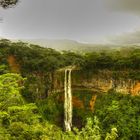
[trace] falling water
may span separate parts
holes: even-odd
[[[64,122],[65,130],[67,131],[71,131],[72,123],[72,99],[71,84],[71,71],[73,70],[69,69],[66,69],[65,72],[65,76],[64,89],[65,93],[64,98]]]

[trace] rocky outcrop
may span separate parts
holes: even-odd
[[[115,76],[114,77],[114,72],[108,70],[105,70],[101,71],[89,73],[78,71],[73,71],[72,74],[72,89],[86,89],[91,90],[94,92],[106,92],[112,89],[116,91],[124,94],[139,95],[140,95],[140,81],[128,78],[128,72],[124,71],[121,71],[115,72]],[[55,73],[54,80],[54,90],[56,90],[63,91],[64,85],[64,73],[62,72],[60,73]]]
[[[11,72],[20,73],[20,66],[17,62],[15,57],[13,55],[9,55],[7,59],[8,62],[10,67]]]
[[[98,95],[93,95],[91,99],[89,105],[90,105],[90,109],[93,113],[95,104],[97,96]]]

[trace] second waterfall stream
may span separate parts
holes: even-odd
[[[72,123],[72,97],[71,82],[71,75],[72,69],[66,69],[65,72],[64,87],[64,123],[65,131],[71,131]]]

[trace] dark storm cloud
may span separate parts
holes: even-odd
[[[140,14],[140,0],[106,0],[112,9],[115,10],[123,11],[132,12],[136,14]]]
[[[139,17],[140,19],[139,15],[140,17],[140,0],[106,0],[109,7],[112,11],[117,11],[121,12],[130,13]],[[128,32],[122,33],[122,34],[117,36],[111,37],[110,41],[113,43],[120,44],[126,44],[131,45],[136,44],[140,44],[140,30],[134,30],[134,28],[132,32],[132,28],[130,33],[130,31]],[[138,27],[140,28],[140,24]]]
[[[140,30],[139,30],[132,32],[128,32],[123,34],[119,36],[112,37],[110,40],[111,42],[117,44],[131,45],[135,44],[136,46],[137,44],[140,45]]]

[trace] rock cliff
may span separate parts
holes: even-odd
[[[117,72],[106,70],[99,70],[101,71],[92,72],[88,73],[80,71],[73,71],[72,74],[72,89],[74,90],[86,89],[90,90],[94,92],[106,92],[113,89],[114,90],[117,92],[124,93],[122,94],[140,95],[140,81],[138,80],[131,79],[128,77],[129,73],[129,71],[117,71]],[[59,72],[55,73],[53,85],[55,91],[62,91],[64,87],[64,82],[63,77],[64,79],[64,72],[58,73]],[[134,72],[135,74],[135,71]]]

